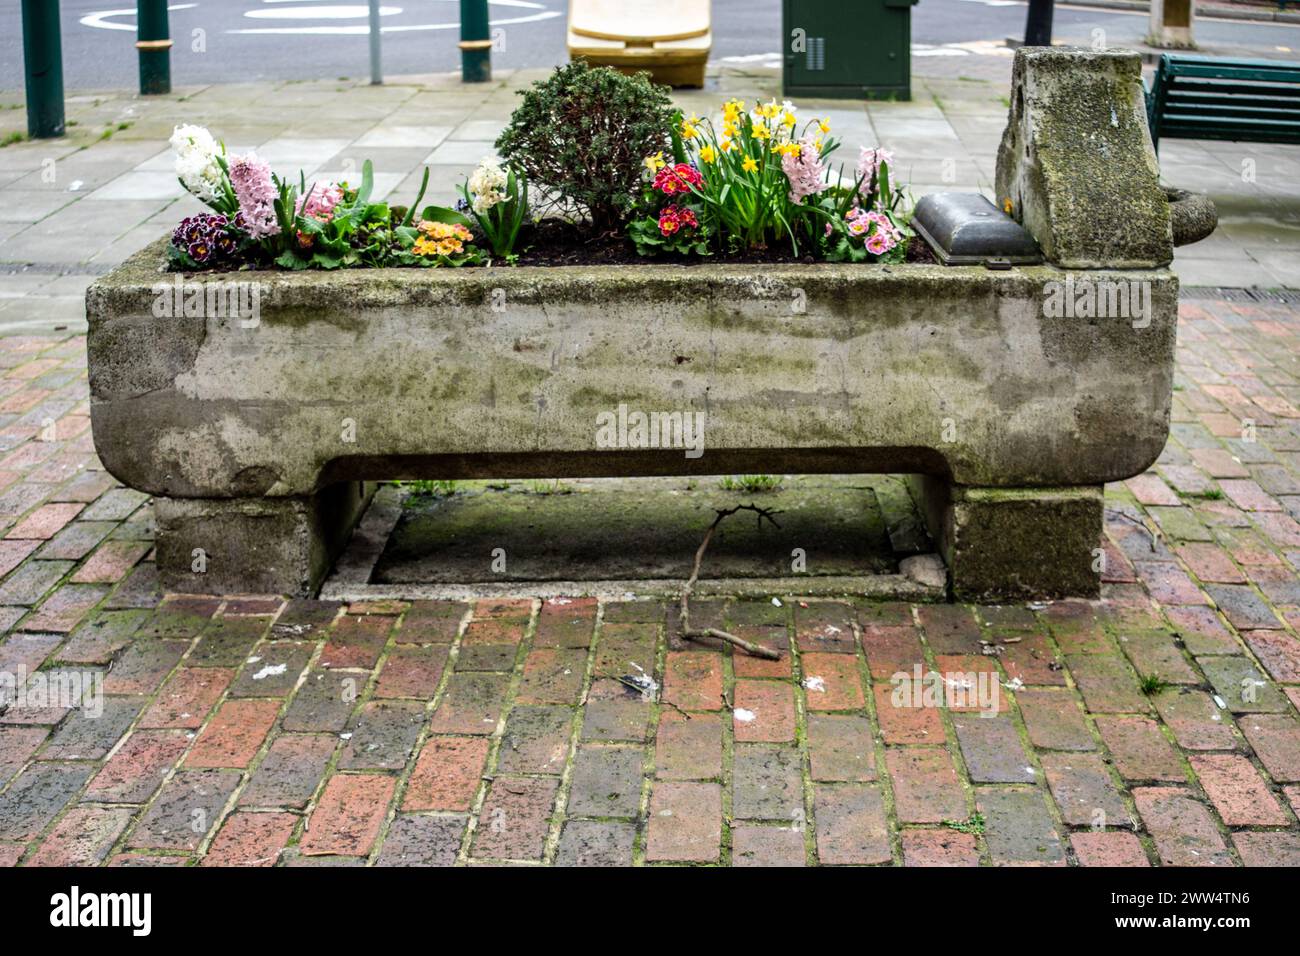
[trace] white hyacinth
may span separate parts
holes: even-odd
[[[205,202],[210,202],[220,197],[223,175],[216,158],[222,150],[207,129],[196,125],[183,125],[175,128],[170,143],[176,153],[175,172],[187,190]]]
[[[508,178],[506,171],[492,159],[484,159],[469,178],[468,183],[469,190],[473,196],[472,206],[476,213],[482,214],[501,202],[505,201]]]

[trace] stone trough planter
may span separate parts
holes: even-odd
[[[1015,99],[999,165],[998,188],[1038,240],[1050,264],[997,272],[982,267],[730,265],[246,273],[182,280],[161,272],[162,245],[147,248],[87,292],[92,420],[97,451],[112,475],[157,499],[159,567],[165,587],[182,591],[310,593],[320,582],[380,479],[679,475],[751,472],[887,472],[913,474],[957,597],[991,600],[1098,592],[1103,483],[1139,474],[1155,460],[1167,438],[1176,314],[1169,218],[1145,128],[1135,54],[1021,50],[1016,59]],[[1093,181],[1103,167],[1078,161],[1078,150],[1101,148],[1114,168],[1110,184]],[[654,415],[661,447],[645,447],[635,414]],[[1122,229],[1102,231],[1076,209],[1082,201]],[[1080,315],[1087,296],[1107,314]]]

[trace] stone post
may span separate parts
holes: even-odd
[[[1117,288],[1111,270],[1148,270],[1149,279],[1126,277],[1122,283],[1176,288],[1166,268],[1174,256],[1170,214],[1146,123],[1139,57],[1135,52],[1053,48],[1023,48],[1016,51],[1009,116],[999,151],[996,175],[997,203],[1032,233],[1055,272],[1052,281],[1074,293],[1090,291],[1090,285]],[[913,484],[933,535],[949,567],[953,595],[959,599],[981,601],[1049,596],[1096,596],[1104,573],[1102,485],[1094,484],[1045,487],[976,487],[928,474]],[[1171,333],[1176,311],[1175,294],[1147,299],[1160,314],[1125,326],[1106,325],[1114,336],[1133,336],[1133,351],[1172,344],[1154,338]],[[1125,320],[1104,311],[1060,314],[1048,309],[1045,298],[1040,321],[1044,336]],[[1152,407],[1168,404],[1173,381],[1169,376],[1153,379]]]
[[[1194,6],[1195,0],[1150,0],[1150,30],[1147,40],[1148,45],[1160,48],[1177,49],[1192,49],[1196,47],[1193,34]]]
[[[1048,261],[1067,269],[1116,269],[1155,268],[1167,265],[1174,256],[1168,199],[1159,184],[1159,167],[1148,131],[1139,55],[1134,51],[1069,48],[1020,48],[1014,60],[1010,111],[997,156],[996,202],[1035,237]]]

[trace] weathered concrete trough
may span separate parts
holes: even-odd
[[[687,475],[749,472],[912,473],[959,597],[994,599],[1098,592],[1103,483],[1140,473],[1156,459],[1167,438],[1176,317],[1176,280],[1164,267],[1172,254],[1167,204],[1159,190],[1139,98],[1131,100],[1138,59],[1124,55],[1019,51],[1013,107],[999,170],[999,189],[1053,260],[1093,269],[846,265],[790,266],[729,265],[254,273],[183,279],[164,273],[161,243],[134,257],[87,291],[92,422],[98,455],[116,478],[157,498],[157,559],[164,585],[177,590],[309,592],[317,586],[380,479]],[[1087,150],[1101,142],[1122,185],[1086,194],[1102,216],[1124,216],[1120,230],[1082,230],[1062,206],[1085,195],[1059,157],[1070,145],[1040,142],[1045,125]],[[1057,114],[1072,109],[1080,114],[1073,128]]]

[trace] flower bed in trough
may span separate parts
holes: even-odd
[[[555,232],[555,218],[577,226],[576,241],[601,256],[619,245],[635,256],[679,259],[752,257],[823,261],[901,261],[905,252],[904,193],[891,186],[888,151],[863,146],[852,171],[834,168],[837,143],[826,118],[800,119],[793,103],[725,101],[715,121],[674,111],[665,89],[607,68],[593,69],[578,60],[524,92],[524,100],[496,145],[506,159],[486,158],[460,188],[455,208],[421,204],[429,186],[428,170],[409,206],[372,200],[372,165],[364,163],[360,183],[307,183],[305,176],[280,176],[253,152],[231,156],[205,127],[179,126],[172,137],[179,180],[213,211],[187,218],[173,232],[168,259],[175,270],[310,269],[470,266],[527,262]]]
[[[849,171],[832,166],[833,138],[821,119],[801,121],[790,104],[725,104],[714,121],[672,113],[665,94],[646,83],[571,66],[532,90],[497,145],[503,162],[486,162],[462,186],[459,208],[372,201],[368,166],[358,185],[282,180],[252,156],[229,157],[197,127],[177,130],[181,181],[212,205],[87,291],[93,429],[98,453],[115,477],[156,497],[159,569],[165,586],[182,591],[311,593],[357,521],[375,481],[406,478],[587,477],[779,472],[912,474],[956,595],[984,599],[1097,593],[1103,483],[1142,472],[1167,438],[1176,306],[1168,206],[1158,186],[1133,54],[1025,50],[1017,53],[1012,106],[997,173],[999,199],[1039,242],[1047,264],[998,270],[908,262],[907,197],[890,182],[888,154],[867,147]],[[525,265],[557,218],[598,261],[635,256],[633,265]]]

